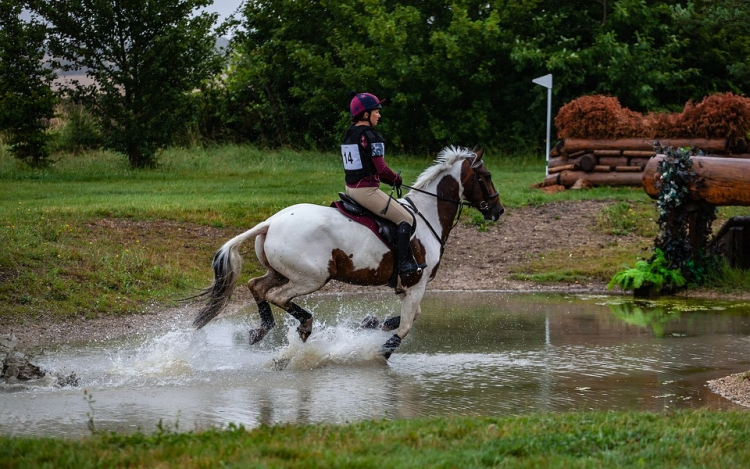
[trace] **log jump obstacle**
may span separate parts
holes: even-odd
[[[692,168],[698,179],[688,188],[690,199],[696,203],[700,202],[716,206],[750,206],[750,159],[740,158],[710,157],[692,156]],[[750,217],[733,217],[726,222],[713,238],[712,245],[713,250],[727,259],[731,267],[750,268]],[[658,182],[660,178],[657,165],[664,159],[664,155],[657,155],[649,159],[642,173],[642,185],[645,191],[651,198],[656,199],[659,193]],[[688,230],[691,249],[695,252],[708,246],[701,246],[699,239],[706,239],[696,235],[697,223],[694,215],[689,215]],[[686,210],[690,213],[695,211],[696,204],[686,204]]]
[[[625,138],[608,140],[568,139],[560,140],[550,152],[548,174],[541,186],[561,185],[567,188],[574,186],[580,179],[585,185],[634,186],[641,186],[643,172],[650,159],[656,155],[655,146],[679,148],[689,147],[699,150],[708,155],[734,159],[750,159],[750,145],[742,140],[731,146],[727,139],[661,139]]]

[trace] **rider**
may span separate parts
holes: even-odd
[[[411,230],[415,220],[412,214],[396,201],[391,202],[390,196],[379,189],[381,180],[397,188],[402,184],[401,176],[393,172],[384,161],[385,147],[384,139],[374,129],[380,118],[381,100],[369,93],[357,93],[351,92],[350,112],[352,124],[346,132],[341,148],[345,172],[346,194],[368,210],[397,224],[397,265],[398,273],[403,276],[420,272],[425,266],[416,263],[410,245]]]

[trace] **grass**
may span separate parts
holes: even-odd
[[[283,207],[301,202],[328,205],[343,187],[338,152],[263,151],[252,147],[231,145],[210,148],[168,149],[160,155],[158,169],[132,171],[122,155],[104,152],[57,155],[52,166],[40,170],[25,168],[0,146],[0,300],[4,304],[0,319],[20,320],[142,312],[151,303],[164,303],[190,295],[211,282],[210,260],[215,249],[228,238],[262,220]],[[600,188],[549,194],[530,187],[543,179],[544,162],[540,159],[487,155],[485,159],[506,210],[564,200],[609,199],[617,202],[599,215],[600,229],[619,235],[651,236],[655,232],[653,203],[640,188]],[[584,281],[591,278],[606,280],[625,263],[640,255],[641,244],[634,249],[616,243],[598,252],[582,252],[565,248],[544,253],[544,259],[531,259],[516,276],[537,281]],[[432,162],[431,158],[398,156],[389,157],[389,165],[401,171],[405,181],[410,184]],[[475,210],[465,210],[462,221],[487,230],[487,224]],[[245,275],[257,275],[257,265],[248,261]]]
[[[306,425],[262,427],[248,431],[236,426],[199,432],[177,433],[161,427],[153,434],[97,434],[81,440],[0,436],[0,467],[11,469],[46,467],[66,468],[111,467],[197,467],[374,468],[384,466],[398,468],[504,467],[513,468],[553,467],[589,468],[610,467],[711,468],[746,467],[750,462],[750,426],[746,425],[747,414],[743,412],[678,411],[674,413],[656,414],[621,412],[570,413],[499,417],[451,417],[419,420],[369,421],[342,426],[326,425]]]

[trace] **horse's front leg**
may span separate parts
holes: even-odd
[[[297,328],[297,332],[304,343],[312,333],[313,318],[312,314],[295,303],[290,302],[290,308],[286,311],[301,323]]]
[[[417,286],[409,290],[404,297],[402,301],[401,314],[395,334],[381,347],[381,352],[387,360],[396,349],[400,346],[401,342],[409,333],[415,320],[421,313],[420,303],[424,293],[424,287]],[[396,321],[393,321],[393,325],[396,326]]]

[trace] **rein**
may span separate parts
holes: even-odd
[[[484,198],[479,204],[463,200],[456,200],[442,196],[438,194],[426,191],[410,186],[403,184],[399,187],[399,198],[400,196],[400,187],[404,187],[408,189],[428,195],[444,201],[458,205],[458,211],[453,223],[451,230],[458,224],[464,206],[474,207],[481,212],[486,211],[489,207],[489,200],[500,195],[496,190],[493,194],[489,194],[485,181],[479,176],[474,166],[471,167],[474,169],[474,184],[475,186],[478,182]],[[440,244],[443,250],[448,237],[448,234],[444,240],[438,235],[436,231],[426,218],[418,209],[412,200],[408,196],[405,199],[416,214],[420,216],[427,225]]]

